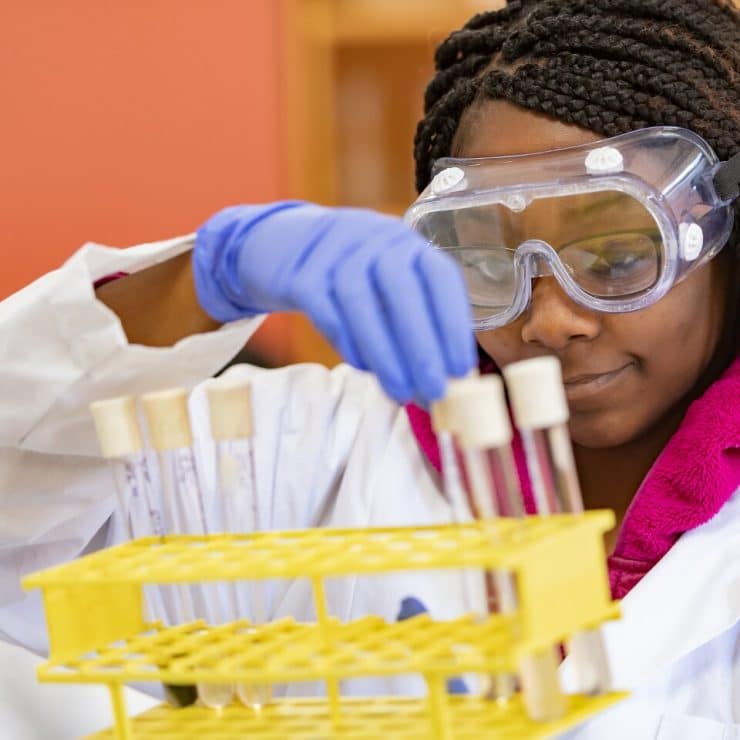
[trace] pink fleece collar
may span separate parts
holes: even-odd
[[[641,485],[625,515],[614,552],[608,560],[610,582],[614,598],[623,598],[650,569],[663,557],[682,534],[699,526],[715,515],[740,485],[740,357],[703,395],[690,406],[679,428],[661,453]],[[424,454],[439,473],[441,468],[439,451],[429,415],[417,406],[409,404],[406,408],[411,427]],[[513,446],[527,511],[534,512],[532,493],[520,440],[517,434]],[[485,372],[494,370],[488,366],[480,368]]]
[[[612,591],[621,598],[663,557],[683,533],[692,530],[711,519],[740,486],[740,357],[706,392],[690,406],[679,428],[664,449],[643,481],[625,515],[614,552],[609,560]]]

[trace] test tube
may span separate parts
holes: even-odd
[[[157,452],[165,529],[168,533],[204,535],[208,533],[202,493],[198,478],[185,389],[176,388],[144,395],[142,400],[153,447]],[[202,614],[211,625],[223,622],[223,609],[217,589],[213,587],[183,585],[179,590],[182,600],[180,618],[184,621],[192,621]],[[205,705],[214,708],[220,708],[231,703],[233,696],[233,687],[229,684],[197,684],[198,696]]]
[[[455,381],[448,381],[448,393],[445,398],[432,404],[430,409],[432,424],[439,445],[443,490],[446,498],[451,507],[453,517],[456,523],[464,523],[472,520],[472,513],[467,498],[460,465],[460,455],[455,443],[449,412],[449,405],[450,389],[455,387]],[[466,382],[462,380],[457,383]]]
[[[225,378],[211,380],[206,388],[208,398],[211,433],[216,446],[218,494],[221,504],[225,531],[236,533],[259,531],[260,527],[253,443],[252,436],[253,432],[250,384],[246,381]],[[252,580],[247,583],[234,583],[231,592],[233,598],[232,609],[234,619],[249,614],[253,623],[262,624],[267,621],[267,595],[265,582]],[[241,702],[247,706],[257,709],[270,701],[272,688],[268,685],[237,684],[237,694]]]
[[[463,460],[462,479],[468,490],[468,498],[476,518],[486,518],[498,516],[519,517],[524,515],[523,502],[511,445],[512,432],[501,379],[496,374],[462,380],[452,386],[448,397],[449,413],[452,417],[451,425],[455,430]]]
[[[528,468],[539,513],[545,515],[561,512],[577,514],[585,511],[567,425],[569,414],[560,364],[556,357],[540,357],[512,364],[503,369],[515,418],[521,434]],[[596,628],[574,634],[570,640],[569,649],[580,687],[586,693],[598,694],[610,690],[611,677],[601,629]]]
[[[472,509],[477,518],[488,519],[503,515],[513,517],[523,516],[524,509],[511,446],[512,430],[501,379],[496,374],[460,381],[452,388],[449,397],[451,425],[456,431],[462,455],[463,475]],[[487,575],[488,613],[510,614],[515,612],[518,605],[514,578],[510,572],[496,571]],[[512,674],[499,674],[491,679],[491,695],[498,700],[508,700],[516,690],[516,676]],[[523,674],[529,669],[525,664]],[[524,663],[532,662],[526,657]]]
[[[504,513],[515,517],[524,515],[523,501],[511,447],[512,430],[503,393],[503,385],[496,375],[461,383],[453,393],[457,408],[453,415],[452,425],[456,429],[463,452],[464,472],[473,505],[481,516],[496,516]],[[519,661],[519,672],[524,701],[531,718],[543,721],[554,720],[563,715],[566,709],[565,699],[560,689],[557,672],[559,660],[558,650],[554,647],[537,654],[524,656]],[[496,572],[493,580],[496,602],[493,606],[502,613],[513,613],[518,607],[514,578],[506,572]],[[496,698],[505,699],[511,694],[514,684],[514,677],[502,675],[492,684]]]
[[[430,408],[432,424],[439,445],[443,489],[445,497],[450,505],[453,520],[457,525],[473,521],[473,514],[467,498],[461,465],[461,453],[455,441],[450,413],[450,389],[465,380],[448,380],[448,394],[442,399],[433,403]],[[485,602],[486,586],[484,573],[473,569],[464,569],[462,573],[462,591],[463,609],[468,614],[479,615]],[[490,686],[489,678],[480,676],[481,684],[476,690],[483,694],[488,693]]]
[[[123,526],[125,536],[129,539],[163,534],[161,509],[156,490],[153,486],[138,421],[135,403],[132,397],[126,396],[92,403],[90,407],[103,457],[109,460],[115,483],[118,513]],[[167,623],[171,621],[161,591],[155,586],[145,588],[147,608],[151,618]]]

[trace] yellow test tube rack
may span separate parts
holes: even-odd
[[[520,695],[502,703],[475,696],[447,694],[446,679],[468,673],[491,674],[516,671],[519,659],[565,642],[572,633],[593,628],[618,616],[618,606],[610,599],[602,534],[615,523],[611,511],[596,511],[583,514],[476,521],[467,524],[408,528],[318,529],[233,535],[151,537],[132,541],[26,577],[24,587],[42,589],[50,643],[50,659],[38,669],[39,681],[107,684],[112,698],[116,727],[93,737],[122,739],[249,738],[256,740],[319,738],[374,738],[415,739],[544,738],[563,731],[621,699],[623,695],[568,696],[566,715],[553,722],[537,722],[528,717]],[[436,621],[425,613],[393,624],[372,615],[344,624],[327,613],[325,578],[407,571],[468,567],[510,571],[516,579],[518,608],[515,614]],[[317,621],[303,624],[289,618],[254,626],[243,620],[217,626],[197,622],[170,627],[146,622],[142,589],[145,585],[306,577],[312,585]],[[235,704],[220,710],[196,706],[177,708],[163,705],[132,719],[127,716],[122,686],[133,681],[156,681],[174,685],[241,683],[272,684],[311,680],[326,681],[326,698],[278,698],[258,710]],[[426,697],[348,697],[341,694],[341,680],[354,677],[421,674],[428,688]]]

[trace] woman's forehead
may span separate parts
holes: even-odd
[[[463,115],[453,146],[452,155],[458,157],[484,157],[525,154],[590,143],[605,138],[580,126],[565,123],[547,115],[529,110],[505,100],[496,99],[477,102]]]

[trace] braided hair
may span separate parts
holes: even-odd
[[[429,182],[434,160],[454,154],[464,114],[480,101],[502,99],[608,137],[655,125],[675,125],[692,130],[707,141],[723,161],[740,151],[740,12],[730,0],[509,0],[503,9],[477,14],[463,28],[452,33],[435,51],[436,73],[425,92],[424,117],[418,125],[414,145],[417,189],[420,193]],[[740,278],[736,275],[728,302],[735,352],[740,344],[740,317],[737,306],[740,293]],[[740,200],[736,205],[735,229],[730,240],[737,258],[734,272],[740,274]]]
[[[417,127],[414,150],[417,188],[420,192],[428,182],[434,160],[452,153],[462,114],[479,100],[500,98],[609,137],[651,125],[673,125],[691,129],[704,138],[722,160],[740,151],[740,112],[737,101],[740,90],[740,13],[728,0],[510,0],[504,9],[475,15],[462,29],[454,32],[439,46],[435,54],[436,74],[425,92],[424,117]]]

